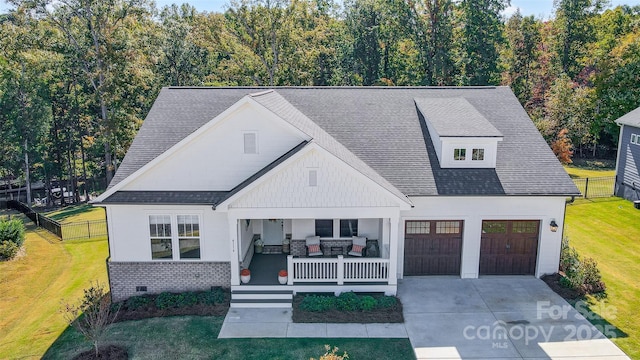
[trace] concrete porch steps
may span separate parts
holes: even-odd
[[[245,286],[241,287],[232,287],[230,307],[235,308],[292,308],[293,290],[273,289],[277,287],[258,286],[252,287]]]

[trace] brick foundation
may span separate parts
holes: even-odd
[[[167,291],[174,292],[207,290],[214,286],[230,287],[230,262],[108,262],[108,268],[111,292],[113,301],[122,301],[132,296],[156,293]],[[147,292],[135,290],[140,286],[147,286]]]

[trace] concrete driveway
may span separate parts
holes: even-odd
[[[532,277],[509,276],[475,279],[462,279],[450,277],[409,277],[399,281],[398,294],[403,303],[406,330],[418,359],[560,359],[571,358],[608,359],[629,359],[626,355],[572,307],[550,289],[540,280]]]

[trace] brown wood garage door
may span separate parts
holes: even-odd
[[[415,221],[406,221],[405,229],[404,270],[404,274],[409,276],[422,275],[460,275],[462,240],[462,221]]]
[[[481,275],[533,275],[535,271],[538,243],[540,222],[536,220],[530,221],[483,221],[482,230],[480,256],[480,267],[479,271]]]

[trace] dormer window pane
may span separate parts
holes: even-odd
[[[484,149],[473,149],[472,152],[472,160],[476,160],[480,161],[484,160]]]
[[[454,149],[454,160],[461,161],[462,161],[466,159],[466,149]]]

